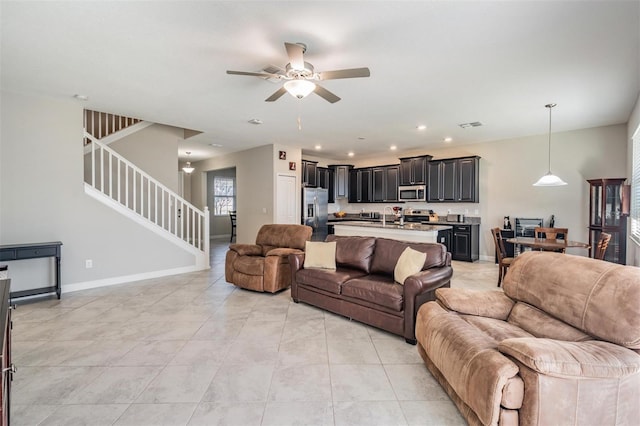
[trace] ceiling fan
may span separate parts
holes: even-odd
[[[358,68],[338,70],[319,72],[315,72],[313,65],[304,61],[304,56],[307,46],[302,43],[291,43],[285,42],[285,47],[290,61],[284,70],[280,70],[274,73],[264,72],[249,72],[226,70],[227,74],[254,76],[267,79],[272,78],[282,81],[285,81],[282,87],[265,100],[267,102],[274,102],[287,92],[296,98],[301,99],[314,92],[332,104],[342,99],[318,84],[318,81],[337,79],[369,77],[371,71],[367,68]]]

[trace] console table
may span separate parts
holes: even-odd
[[[58,241],[53,242],[26,244],[0,245],[0,261],[8,261],[40,258],[55,257],[55,285],[51,286],[12,292],[9,294],[11,299],[28,296],[50,293],[55,292],[59,300],[61,296],[60,262],[61,260],[61,249],[62,243]]]

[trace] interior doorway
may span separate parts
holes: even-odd
[[[211,238],[229,238],[231,235],[231,220],[229,212],[236,210],[237,196],[236,167],[208,171],[206,187],[207,195],[207,204],[210,214],[210,234]]]

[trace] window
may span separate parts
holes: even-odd
[[[632,166],[631,199],[631,237],[636,243],[640,244],[640,128],[636,131],[632,141],[632,156],[633,162]]]
[[[214,207],[214,215],[219,216],[228,215],[230,211],[235,211],[235,179],[230,177],[214,176],[214,191],[213,195]]]

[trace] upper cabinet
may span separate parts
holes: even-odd
[[[478,196],[479,190],[479,156],[429,161],[428,168],[428,185],[427,202],[468,202],[475,203],[479,202]]]
[[[314,161],[302,160],[302,182],[303,186],[310,187],[314,187],[318,186],[317,177],[317,162]]]
[[[329,189],[329,197],[330,201],[340,198],[347,198],[349,195],[349,180],[350,172],[354,167],[351,165],[329,165],[330,177],[333,181]],[[333,187],[333,195],[331,189]]]
[[[360,202],[367,203],[372,201],[372,169],[368,168],[363,169],[351,169],[349,176],[349,203],[355,203]]]
[[[423,185],[427,183],[427,167],[428,161],[433,157],[426,155],[428,156],[424,156],[400,158],[401,161],[399,171],[399,185],[403,186],[410,185]]]
[[[377,167],[372,169],[372,202],[393,202],[398,201],[398,188],[400,167],[396,165],[391,166]]]

